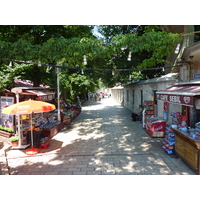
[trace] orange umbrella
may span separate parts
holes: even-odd
[[[51,111],[55,109],[56,109],[55,105],[46,102],[31,100],[27,100],[29,101],[25,101],[14,104],[3,109],[2,112],[6,114],[21,115],[27,114],[31,114],[31,118],[32,117],[32,113],[38,113]],[[38,153],[39,153],[39,149],[35,148],[33,148],[33,141],[32,128],[31,130],[31,136],[32,144],[32,148],[27,151],[26,154],[31,155]],[[32,118],[31,120],[31,128],[32,126]],[[20,124],[18,124],[18,127],[20,127]]]
[[[55,105],[46,102],[31,100],[27,100],[29,101],[25,101],[14,104],[3,109],[2,112],[6,114],[14,114],[14,115],[18,114],[22,115],[25,114],[38,113],[51,111],[55,109],[56,109]]]

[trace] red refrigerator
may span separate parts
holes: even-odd
[[[152,137],[164,137],[165,128],[166,124],[166,121],[161,119],[155,118],[148,118],[150,119],[146,119],[146,132]]]

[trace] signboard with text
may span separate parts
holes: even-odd
[[[157,100],[161,100],[166,102],[170,102],[172,103],[184,105],[189,106],[193,106],[193,96],[182,95],[168,94],[161,94],[157,93],[156,96]]]
[[[200,74],[193,74],[193,79],[200,79]]]
[[[12,128],[13,126],[13,115],[10,115],[2,113],[3,108],[5,108],[6,107],[14,104],[14,97],[10,97],[2,96],[0,98],[0,124],[5,127]]]

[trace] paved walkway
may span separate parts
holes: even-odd
[[[6,154],[9,171],[9,174],[14,175],[21,175],[23,174],[30,175],[113,175],[187,175],[194,174],[187,165],[182,162],[182,160],[166,154],[162,148],[162,138],[151,138],[142,127],[141,122],[132,122],[131,117],[131,112],[114,101],[110,98],[106,98],[99,102],[86,101],[83,105],[82,112],[72,123],[70,129],[64,129],[54,136],[48,149],[42,149],[39,154],[32,156],[28,156],[25,154],[25,150],[8,150]]]

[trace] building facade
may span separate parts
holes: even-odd
[[[196,123],[200,121],[200,41],[184,49],[181,59],[178,63],[178,65],[180,68],[180,74],[177,82],[174,86],[158,91],[156,96],[160,110],[163,110],[164,104],[166,101],[168,104],[168,110],[167,121],[169,124],[173,124],[173,119],[172,112],[179,112],[183,115],[187,116],[188,127],[194,127]]]
[[[155,101],[156,107],[156,115],[158,116],[162,116],[163,112],[160,112],[159,107],[160,107],[159,102],[156,101],[156,93],[157,91],[168,87],[176,83],[179,75],[178,73],[170,73],[157,78],[156,78],[145,80],[138,80],[128,84],[124,86],[124,106],[132,112],[137,109],[139,105],[143,105],[145,100],[146,101],[151,101],[151,100]]]

